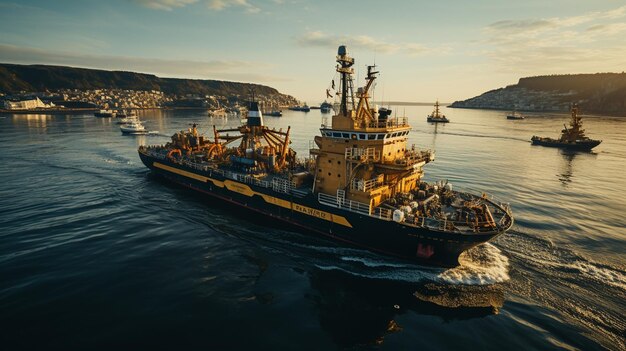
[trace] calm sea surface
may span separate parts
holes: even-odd
[[[626,318],[626,119],[587,115],[583,120],[589,136],[604,140],[592,153],[574,153],[529,145],[531,135],[557,136],[569,115],[529,114],[526,120],[507,121],[502,111],[443,109],[452,122],[447,125],[429,125],[424,121],[431,107],[408,106],[397,109],[408,116],[413,129],[409,143],[436,151],[436,161],[425,167],[427,181],[449,180],[455,188],[490,193],[512,205],[517,224],[508,234],[463,256],[463,266],[449,270],[415,265],[338,244],[270,222],[251,218],[243,211],[230,209],[152,176],[135,151],[140,144],[163,144],[173,133],[196,121],[206,133],[212,125],[237,126],[239,120],[208,120],[204,111],[142,111],[140,117],[157,136],[122,136],[113,120],[84,115],[0,115],[0,344],[4,350],[35,349],[182,349],[186,350],[275,349],[330,350],[338,349],[427,350],[458,349],[496,350],[511,349],[625,350]],[[303,157],[322,120],[319,110],[308,113],[285,111],[283,118],[265,117],[266,124],[285,129],[292,126],[293,147]],[[483,307],[485,301],[500,308]]]

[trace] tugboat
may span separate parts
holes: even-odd
[[[537,145],[562,148],[570,150],[589,151],[601,143],[603,140],[594,140],[584,135],[584,129],[582,129],[582,117],[578,116],[578,108],[577,104],[573,104],[571,110],[570,129],[564,123],[564,128],[561,132],[561,135],[559,139],[555,139],[546,137],[533,136],[531,139],[532,145]]]
[[[330,125],[322,125],[307,159],[299,159],[290,147],[291,128],[277,130],[266,127],[257,102],[250,102],[247,123],[237,128],[218,130],[213,126],[212,140],[198,133],[197,126],[174,134],[166,145],[140,146],[138,152],[143,163],[154,173],[170,181],[273,221],[282,221],[302,230],[375,252],[408,260],[449,267],[458,265],[458,256],[470,248],[493,239],[507,231],[514,223],[509,205],[497,202],[486,194],[478,195],[453,190],[450,183],[429,184],[421,181],[424,165],[434,160],[434,152],[407,146],[408,135],[411,130],[406,117],[392,117],[386,113],[382,115],[370,104],[370,90],[376,78],[375,66],[368,66],[365,86],[353,92],[354,59],[349,56],[345,46],[340,46],[336,59],[338,72],[341,78],[338,108]],[[238,140],[239,146],[229,146]]]
[[[440,114],[439,106],[440,106],[438,101],[436,101],[435,106],[434,104],[435,109],[431,114],[427,116],[427,122],[434,123],[448,123],[450,122],[448,118],[446,118],[446,116],[442,114]]]

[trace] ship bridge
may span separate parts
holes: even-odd
[[[313,191],[319,193],[367,204],[374,207],[399,193],[408,192],[416,188],[423,173],[422,166],[433,160],[432,153],[407,146],[407,141],[411,128],[406,117],[392,117],[392,111],[384,108],[379,109],[370,104],[370,92],[378,73],[374,70],[376,66],[367,66],[366,84],[354,93],[352,80],[354,59],[348,56],[345,46],[339,46],[337,60],[337,73],[341,76],[338,92],[339,100],[330,124],[325,119],[320,129],[320,135],[314,138],[315,146],[310,149],[310,154],[316,158]]]

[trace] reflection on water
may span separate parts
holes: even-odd
[[[597,154],[593,152],[573,151],[569,150],[560,150],[560,155],[562,156],[562,160],[558,175],[557,176],[559,180],[564,187],[568,187],[572,181],[574,174],[574,162],[576,158],[586,158],[588,159],[597,157]]]
[[[502,285],[480,286],[449,285],[429,283],[423,284],[402,283],[385,280],[379,280],[356,276],[337,270],[316,270],[310,274],[311,285],[315,292],[310,297],[318,310],[320,325],[340,347],[349,347],[382,344],[386,336],[403,330],[403,325],[398,321],[398,317],[409,312],[438,318],[446,322],[479,318],[493,315],[503,303],[504,297]]]
[[[48,122],[52,120],[53,116],[49,115],[35,114],[13,114],[12,117],[13,124],[17,126],[22,126],[26,121],[26,126],[30,129],[40,129],[45,130],[46,126],[47,126]]]

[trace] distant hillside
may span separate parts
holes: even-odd
[[[584,113],[591,113],[626,116],[626,73],[599,73],[595,74],[582,74],[541,76],[521,78],[517,84],[489,91],[479,96],[467,100],[454,102],[450,107],[467,108],[500,109],[509,110],[515,109],[529,111],[567,111],[572,102],[578,102]]]
[[[70,89],[90,90],[97,89],[157,90],[169,94],[183,95],[188,94],[215,95],[223,95],[227,96],[240,95],[247,96],[253,87],[255,94],[270,96],[275,95],[282,95],[275,89],[264,85],[213,80],[178,79],[172,78],[160,78],[154,75],[120,71],[111,71],[66,67],[60,66],[0,64],[0,93],[13,94],[21,91],[38,92],[47,90]]]

